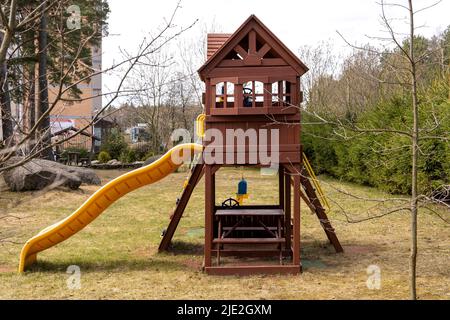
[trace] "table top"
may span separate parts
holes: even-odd
[[[218,209],[215,214],[215,215],[220,216],[284,216],[284,213],[282,209]]]

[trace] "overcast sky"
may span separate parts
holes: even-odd
[[[241,25],[250,14],[254,14],[276,34],[293,52],[297,53],[299,47],[303,45],[314,45],[321,41],[332,40],[337,50],[345,50],[346,46],[336,33],[336,29],[352,42],[366,43],[370,40],[365,35],[376,36],[381,36],[380,13],[379,0],[223,0],[219,1],[209,0],[183,0],[175,22],[179,26],[188,25],[199,18],[198,26],[183,36],[192,38],[205,37],[205,34],[201,34],[202,26],[217,25],[220,31],[232,33]],[[111,11],[109,22],[109,29],[110,35],[103,40],[103,66],[107,67],[115,60],[120,60],[120,54],[119,47],[133,53],[142,39],[148,32],[160,26],[164,19],[170,16],[178,0],[108,0]],[[417,26],[425,25],[416,32],[429,37],[442,31],[450,24],[450,0],[443,0],[440,4],[430,9],[417,14]],[[103,77],[104,91],[115,86],[116,80],[106,75]],[[390,8],[389,16],[399,18],[406,17],[407,11]],[[433,4],[436,0],[415,0],[414,4],[417,9]],[[393,2],[407,4],[407,0],[386,0]],[[398,30],[407,26],[402,22],[397,26]]]

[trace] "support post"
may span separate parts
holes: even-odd
[[[195,166],[193,171],[188,181],[188,184],[184,190],[178,203],[171,218],[170,222],[162,239],[159,246],[158,251],[160,252],[168,250],[172,239],[175,232],[191,196],[193,191],[200,180],[204,173],[204,165],[199,163]]]
[[[315,191],[315,190],[307,176],[305,170],[302,171],[301,183],[305,191],[306,196],[308,197],[309,201],[314,207],[314,211],[316,214],[322,227],[324,230],[329,241],[334,247],[336,252],[343,252],[343,249],[335,232],[335,230],[332,226],[320,201]]]
[[[284,209],[284,169],[281,163],[278,171],[279,183],[279,205],[281,209]]]
[[[283,166],[284,186],[284,200],[285,222],[285,233],[286,245],[286,249],[291,250],[291,177],[288,171]]]
[[[293,244],[292,248],[293,252],[293,265],[300,265],[300,195],[298,191],[300,190],[300,168],[298,168],[298,172],[294,173],[293,177],[294,183],[294,191],[293,198],[294,196],[293,215]]]
[[[205,234],[204,257],[204,268],[211,267],[212,237],[213,239],[213,223],[214,203],[213,198],[214,198],[212,166],[210,165],[205,165]]]

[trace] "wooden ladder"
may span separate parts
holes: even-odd
[[[169,224],[164,234],[159,246],[158,251],[160,252],[168,250],[172,239],[175,232],[194,189],[204,174],[204,164],[196,164],[193,168],[187,184],[184,189],[182,194],[178,201],[175,209],[173,213]]]
[[[300,194],[302,198],[311,210],[315,213],[319,220],[321,225],[325,232],[328,239],[335,249],[336,252],[343,252],[343,249],[335,232],[335,230],[332,226],[328,218],[325,210],[309,178],[308,174],[304,167],[300,174],[300,180],[303,187],[305,193],[301,190],[299,190]]]

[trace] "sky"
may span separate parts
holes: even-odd
[[[384,36],[380,22],[381,8],[377,0],[237,0],[182,0],[174,23],[179,27],[186,26],[198,19],[195,27],[184,34],[183,37],[194,39],[205,37],[204,30],[215,26],[216,31],[229,33],[233,32],[253,13],[267,26],[296,54],[302,45],[316,45],[322,41],[331,41],[336,51],[346,51],[348,47],[335,31],[339,31],[351,43],[365,44],[371,40],[366,36]],[[107,67],[121,59],[120,49],[135,53],[139,44],[148,33],[156,30],[172,13],[179,0],[108,0],[111,11],[109,19],[109,35],[103,39],[103,68]],[[450,23],[450,0],[443,0],[439,4],[416,15],[416,25],[421,27],[416,32],[428,37],[444,31]],[[118,79],[104,74],[103,81],[103,92],[108,91],[117,86]],[[389,7],[388,18],[405,18],[408,12],[398,7]],[[414,0],[416,10],[433,4],[437,0]],[[399,32],[407,31],[407,24],[401,20],[394,20],[396,28]],[[386,0],[392,2],[407,5],[407,0]]]

